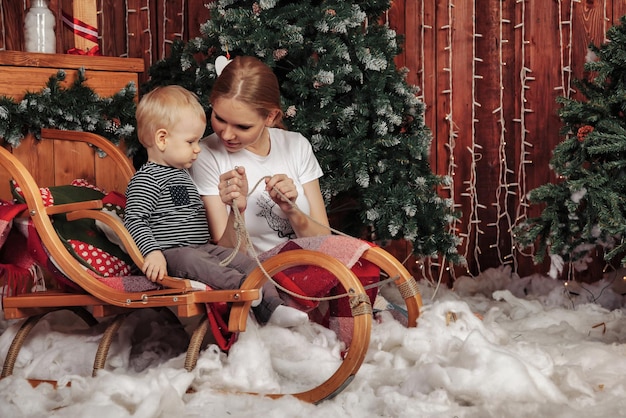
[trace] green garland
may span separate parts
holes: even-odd
[[[4,96],[0,97],[0,137],[13,147],[17,147],[26,134],[30,133],[40,140],[42,128],[51,128],[63,130],[85,131],[99,134],[117,145],[124,140],[129,155],[133,155],[139,147],[135,129],[136,123],[135,117],[137,88],[132,81],[112,97],[101,97],[85,84],[85,68],[80,68],[76,79],[67,89],[60,85],[66,78],[66,71],[60,70],[51,77],[44,88],[39,92],[27,92],[19,103],[10,97]]]

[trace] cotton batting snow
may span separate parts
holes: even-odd
[[[226,357],[213,344],[203,351],[193,372],[184,371],[184,347],[181,336],[195,325],[186,322],[187,330],[168,322],[150,309],[132,314],[121,329],[110,350],[106,369],[91,377],[94,356],[103,327],[87,328],[68,312],[53,313],[34,328],[20,352],[13,375],[0,380],[0,416],[5,417],[225,417],[500,417],[626,417],[626,322],[623,310],[626,287],[622,272],[611,272],[594,284],[564,283],[541,275],[519,278],[504,267],[485,271],[480,277],[458,277],[454,289],[437,288],[425,281],[419,283],[424,303],[416,328],[404,328],[398,312],[382,311],[374,320],[367,357],[353,380],[338,396],[315,405],[287,396],[277,399],[246,393],[302,392],[323,383],[338,367],[342,346],[333,332],[313,323],[291,330],[271,326],[259,327],[253,320]],[[20,322],[1,320],[0,356],[3,360]],[[381,289],[391,306],[403,304],[394,285]],[[58,380],[57,390],[47,383],[33,389],[25,377]]]

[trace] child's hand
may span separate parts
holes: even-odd
[[[167,274],[167,263],[162,251],[158,250],[154,250],[145,256],[144,263],[141,270],[150,280],[154,282],[162,280],[165,274]]]
[[[244,167],[235,167],[237,168],[224,173],[220,177],[220,181],[218,185],[221,201],[230,206],[235,198],[237,207],[241,212],[245,211],[247,205],[248,183]]]

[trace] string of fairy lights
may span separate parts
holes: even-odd
[[[149,57],[148,62],[152,63],[154,59],[152,50],[153,48],[153,40],[151,34],[151,17],[149,4],[149,0],[146,0],[138,9],[133,6],[129,5],[129,1],[125,0],[126,4],[125,11],[126,9],[125,19],[126,27],[130,29],[130,17],[136,13],[140,13],[140,16],[145,16],[145,21],[146,23],[145,28],[142,29],[141,34],[142,39],[147,39],[148,48],[143,51],[144,56]],[[129,30],[128,29],[125,37],[126,45],[126,53],[122,56],[129,56],[130,46],[130,39],[137,35]]]
[[[185,24],[184,20],[185,10],[185,2],[183,1],[179,3],[181,3],[181,11],[175,14],[180,18],[180,25],[179,23],[180,31],[178,32],[174,32],[173,36],[183,41]],[[167,29],[169,20],[167,10],[168,4],[168,0],[163,0],[163,33],[166,34],[168,33]],[[161,51],[161,59],[166,58],[167,52],[170,48],[166,48],[166,45],[170,45],[175,41],[164,35]]]
[[[144,17],[145,26],[142,30],[142,34],[147,40],[147,47],[144,51],[144,56],[148,56],[150,65],[154,62],[152,23],[152,18],[150,5],[150,1],[146,0],[138,10],[129,6],[129,0],[125,0],[126,4],[126,24],[129,28],[129,17],[134,13],[140,12]],[[168,13],[168,7],[171,8],[172,2],[167,3],[167,0],[163,0],[161,9],[162,11],[162,29],[160,37],[161,53],[160,59],[166,58],[169,49],[165,46],[173,44],[174,40],[167,37],[168,29],[171,20]],[[181,29],[172,33],[175,39],[184,40],[185,16],[185,6],[186,2],[182,1],[180,4],[180,11],[175,13],[179,20],[177,27]],[[129,43],[131,34],[127,34],[127,51],[130,50]]]
[[[426,67],[426,49],[425,47],[426,31],[432,31],[433,27],[426,21],[425,2],[422,1],[419,15],[420,21],[420,31],[419,62],[420,67],[417,70],[420,75],[421,73],[419,89],[419,98],[424,102],[424,96],[426,89]],[[415,261],[423,276],[432,283],[435,282],[433,271],[439,272],[438,278],[440,279],[443,272],[442,266],[446,263],[440,263],[438,258],[422,258]],[[448,188],[448,193],[454,193],[453,189]],[[439,279],[437,283],[442,282]]]
[[[510,231],[513,223],[509,208],[510,195],[514,193],[508,179],[514,172],[509,166],[507,155],[507,138],[506,134],[507,128],[504,110],[504,97],[505,93],[504,78],[504,70],[506,63],[504,60],[504,47],[509,45],[509,40],[505,36],[505,28],[511,24],[511,21],[505,17],[503,5],[501,1],[498,9],[499,17],[499,23],[498,30],[500,42],[498,44],[498,80],[499,86],[498,107],[491,112],[497,117],[497,122],[500,129],[498,151],[499,172],[498,173],[499,185],[495,190],[495,201],[493,205],[496,211],[495,221],[486,226],[496,228],[495,243],[490,244],[490,248],[495,248],[500,264],[516,263],[516,258],[511,254],[503,255],[501,246],[497,244],[501,241],[502,234],[501,225],[503,221]],[[514,247],[513,237],[509,235],[511,247]]]
[[[479,210],[486,209],[486,206],[479,201],[477,190],[477,175],[476,168],[478,164],[482,159],[482,146],[476,142],[477,108],[481,108],[481,104],[477,102],[476,93],[476,80],[481,79],[481,75],[477,74],[476,63],[482,61],[476,54],[476,40],[483,36],[476,31],[476,20],[472,20],[472,31],[474,42],[472,42],[472,56],[471,69],[472,67],[471,90],[472,94],[470,144],[467,148],[469,152],[470,164],[470,178],[463,182],[466,186],[465,191],[460,195],[468,198],[470,203],[470,210],[468,218],[468,226],[465,234],[460,234],[466,236],[467,245],[464,254],[465,258],[469,260],[469,242],[473,232],[474,239],[473,252],[474,259],[478,269],[480,272],[480,256],[481,254],[480,237],[485,233],[481,228],[482,221],[479,216]],[[472,16],[476,16],[476,4],[472,1]]]
[[[452,200],[456,209],[460,207],[456,199],[454,183],[456,166],[454,151],[456,147],[456,140],[458,136],[458,131],[454,121],[453,108],[454,99],[452,86],[453,84],[453,76],[452,72],[453,60],[452,46],[453,26],[452,28],[454,6],[452,1],[448,1],[447,8],[447,23],[439,28],[445,32],[446,46],[447,55],[446,58],[446,64],[443,69],[449,86],[441,92],[448,97],[448,108],[446,112],[445,120],[448,125],[448,134],[447,141],[444,145],[448,152],[449,158],[448,162],[447,175],[452,180],[448,188],[444,188],[448,194],[448,198]],[[431,267],[440,272],[439,279],[440,279],[444,269],[445,263],[445,259],[440,260],[431,260]],[[450,226],[450,231],[462,237],[464,236],[460,233],[459,220],[455,219]],[[439,285],[441,280],[436,281]]]
[[[144,18],[145,26],[142,30],[142,35],[147,41],[147,48],[143,50],[144,55],[149,57],[148,62],[153,65],[154,61],[152,23],[152,18],[150,4],[150,0],[145,0],[142,5],[138,9],[129,5],[130,1],[125,0],[126,20],[126,27],[129,28],[129,17],[135,13],[140,13]],[[171,7],[172,2],[167,3],[167,0],[163,0],[161,9],[162,11],[162,27],[160,43],[162,46],[160,59],[166,58],[168,50],[167,45],[170,45],[175,41],[167,36],[169,26],[171,19],[168,14],[168,7]],[[173,32],[173,36],[177,39],[184,40],[185,16],[185,6],[186,2],[182,1],[180,4],[180,11],[175,13],[179,20],[177,27],[181,28],[178,32]],[[135,34],[127,33],[126,40],[126,47],[127,51],[125,57],[130,49],[130,38]]]
[[[526,34],[526,24],[525,20],[526,12],[526,0],[516,0],[520,7],[521,21],[514,26],[520,33],[520,43],[518,47],[520,48],[520,68],[519,77],[520,81],[519,96],[519,115],[512,120],[519,125],[519,161],[517,167],[516,178],[516,182],[509,185],[516,188],[515,201],[517,203],[515,213],[515,220],[513,224],[509,225],[509,234],[513,235],[512,229],[514,225],[528,218],[528,214],[529,204],[527,200],[528,187],[526,181],[526,168],[528,164],[532,164],[532,161],[527,159],[530,154],[528,149],[532,148],[532,144],[527,139],[529,131],[526,126],[526,114],[533,111],[527,107],[527,102],[526,92],[531,87],[527,84],[535,78],[531,76],[532,70],[528,67],[527,58],[526,47],[529,43]],[[516,251],[514,245],[511,251]],[[516,259],[514,255],[512,259]]]
[[[427,30],[432,30],[433,26],[427,24],[425,17],[426,17],[425,10],[425,2],[422,0],[420,9],[421,13],[419,15],[421,20],[420,23],[420,37],[421,41],[419,50],[420,64],[420,68],[416,70],[423,76],[420,78],[421,82],[419,86],[419,97],[423,102],[426,87],[424,73],[425,75],[425,59],[426,55],[425,50],[425,43],[424,41]]]
[[[569,98],[571,95],[571,81],[572,73],[571,69],[572,49],[571,38],[572,40],[572,28],[571,13],[568,20],[559,20],[559,39],[561,47],[560,62],[561,62],[560,69],[561,85],[554,89],[560,90],[559,94]],[[563,2],[558,0],[558,15],[563,17]],[[574,0],[570,0],[570,10],[573,5]]]

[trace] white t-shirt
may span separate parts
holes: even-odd
[[[240,166],[245,168],[248,181],[250,194],[245,214],[246,228],[257,253],[264,252],[289,239],[295,238],[295,234],[284,212],[271,199],[265,188],[265,182],[262,181],[256,186],[262,177],[278,174],[285,174],[293,180],[298,192],[297,207],[305,213],[310,215],[310,206],[305,196],[302,185],[321,177],[323,173],[308,140],[299,133],[275,128],[269,128],[271,146],[269,156],[260,156],[244,149],[234,153],[228,152],[215,133],[201,140],[201,151],[190,172],[201,196],[219,195],[218,183],[220,174]]]

